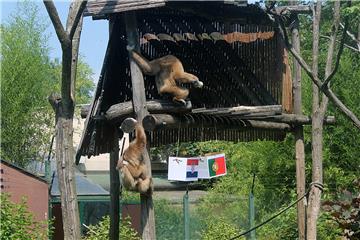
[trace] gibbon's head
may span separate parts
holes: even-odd
[[[123,132],[128,133],[132,132],[134,130],[137,123],[137,120],[133,118],[126,118],[122,123],[120,127],[120,128]]]

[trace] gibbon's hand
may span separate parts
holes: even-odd
[[[176,99],[178,100],[174,100],[174,102],[180,104],[178,105],[186,106],[187,104],[185,100],[183,99]]]
[[[126,47],[127,51],[131,52],[132,51],[136,48],[135,47],[134,45],[127,45]]]
[[[198,88],[202,88],[203,86],[203,82],[202,82],[198,80],[199,81],[196,81],[193,83],[194,87]]]

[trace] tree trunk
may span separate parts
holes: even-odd
[[[312,170],[312,182],[309,197],[309,201],[307,225],[308,229],[307,234],[307,239],[316,239],[317,235],[317,220],[319,215],[321,204],[321,195],[323,188],[323,122],[328,103],[328,98],[323,93],[321,103],[319,103],[319,99],[314,99],[313,106],[312,131],[312,157],[313,161]],[[332,32],[330,39],[325,70],[325,80],[332,74],[333,57],[335,49],[337,31],[340,23],[340,1],[335,1],[334,6]],[[321,0],[317,4],[314,20],[313,35],[314,33],[314,46],[318,45],[319,29],[321,10]],[[313,62],[313,72],[315,65],[319,66],[317,60]],[[318,49],[312,53],[318,56]],[[317,68],[313,75],[318,75]],[[340,55],[342,50],[339,50]],[[338,61],[340,56],[338,56],[337,61]],[[338,48],[341,49],[343,45]]]
[[[81,239],[80,228],[80,221],[78,211],[78,206],[75,181],[74,162],[73,135],[73,119],[64,116],[59,108],[60,111],[57,118],[56,131],[56,149],[57,169],[57,173],[60,192],[63,224],[64,235],[64,239]]]
[[[68,16],[66,30],[63,27],[55,6],[53,1],[44,0],[44,4],[53,24],[62,49],[62,68],[61,91],[61,98],[54,99],[54,95],[49,98],[50,102],[54,109],[56,114],[56,151],[57,171],[61,200],[62,215],[63,221],[64,239],[81,239],[80,223],[76,190],[75,179],[75,163],[73,141],[73,127],[74,105],[75,105],[74,98],[76,71],[76,67],[82,20],[82,13],[86,5],[86,1],[73,1],[71,2]]]

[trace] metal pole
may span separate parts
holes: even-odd
[[[190,224],[189,213],[189,202],[188,189],[188,185],[186,188],[186,192],[183,198],[183,206],[184,224],[184,238],[185,240],[189,240],[190,238],[190,233],[189,229]]]
[[[255,211],[254,196],[253,191],[254,193],[255,174],[253,174],[253,180],[251,190],[249,196],[249,221],[250,229],[254,227],[255,225]],[[256,240],[256,233],[254,229],[253,231],[251,231],[248,237],[251,240]]]

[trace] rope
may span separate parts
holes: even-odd
[[[229,239],[230,240],[236,239],[247,234],[256,229],[266,224],[280,215],[292,207],[299,202],[309,194],[310,190],[310,188],[305,194],[295,201],[288,206],[284,209],[280,211],[276,214],[271,217],[265,221],[246,231],[240,234]]]
[[[313,186],[319,188],[322,192],[324,188],[324,185],[320,182],[312,182],[311,184],[310,182],[310,187]]]
[[[178,157],[179,152],[180,138],[181,124],[179,123],[178,131],[178,135],[177,148],[176,157]]]

